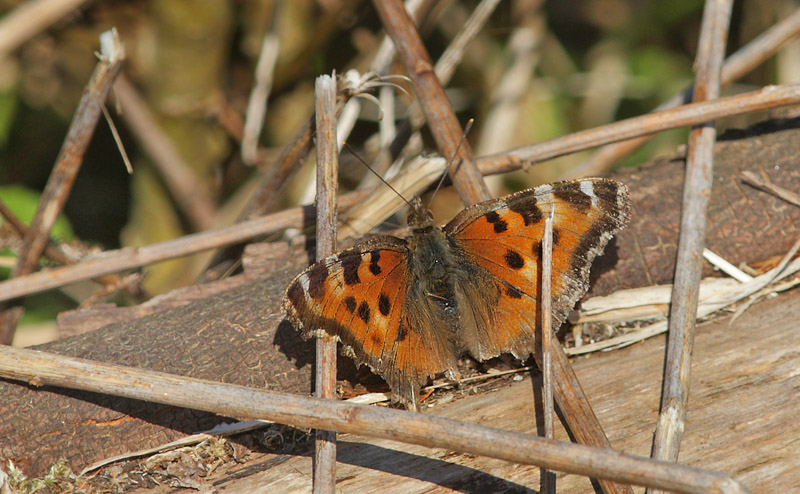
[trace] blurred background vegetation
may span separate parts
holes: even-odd
[[[365,72],[382,39],[379,20],[369,0],[222,1],[180,0],[135,0],[124,2],[91,1],[0,60],[0,197],[26,221],[30,221],[83,89],[95,65],[99,34],[115,25],[127,47],[126,77],[136,86],[161,125],[218,207],[212,224],[220,226],[234,222],[264,170],[308,118],[313,107],[314,77],[353,68]],[[477,155],[502,151],[648,112],[689,83],[703,5],[702,0],[610,0],[576,1],[502,0],[485,27],[470,46],[446,90],[460,118],[477,120],[469,138]],[[135,171],[128,175],[107,123],[100,122],[54,237],[80,252],[154,243],[192,232],[191,223],[182,215],[161,178],[113,110],[113,99],[108,103]],[[271,29],[279,39],[279,53],[260,143],[263,151],[254,165],[244,164],[240,152],[240,132],[263,38]],[[423,2],[420,31],[435,61],[479,2],[471,0]],[[736,1],[728,46],[728,54],[765,30],[799,5],[791,0]],[[746,78],[724,91],[729,94],[772,84],[799,80],[796,42]],[[60,311],[78,306],[97,286],[84,284],[28,298],[25,323],[50,320]],[[145,287],[151,295],[193,282],[208,256],[170,262],[147,268]],[[587,156],[585,152],[492,181],[497,195],[554,179]],[[685,141],[686,129],[663,133],[620,165],[633,165],[672,152]],[[377,131],[378,109],[367,103],[348,142],[358,147]],[[20,241],[0,226],[0,276],[7,276]],[[366,171],[346,160],[342,164],[342,188],[354,187]],[[299,203],[309,173],[300,172],[283,200],[286,205]],[[395,117],[404,118],[412,96],[398,93]],[[764,115],[749,115],[721,122],[722,126],[744,126]],[[9,12],[23,4],[21,0],[0,0],[0,12]],[[436,215],[446,220],[453,207]],[[427,139],[426,152],[436,151]],[[397,62],[391,71],[403,73]],[[366,157],[375,151],[363,148]]]

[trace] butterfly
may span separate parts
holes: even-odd
[[[333,336],[341,342],[344,353],[382,377],[401,401],[416,407],[420,385],[442,372],[450,379],[458,379],[458,358],[466,352],[481,362],[507,352],[522,360],[534,351],[534,335],[539,319],[539,292],[542,254],[541,244],[546,216],[553,215],[552,288],[552,328],[558,328],[579,298],[586,293],[591,262],[602,251],[611,237],[627,225],[630,215],[630,201],[626,185],[611,179],[592,178],[543,185],[467,207],[442,228],[435,223],[432,214],[416,199],[407,220],[411,234],[405,239],[384,235],[375,236],[313,264],[294,279],[287,288],[282,305],[290,322],[307,338],[319,335]]]

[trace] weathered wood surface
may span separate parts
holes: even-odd
[[[109,317],[119,321],[95,331],[38,347],[56,353],[237,384],[304,393],[311,389],[310,372],[313,352],[284,321],[279,305],[283,290],[304,260],[296,258],[297,265],[274,270],[263,278],[240,278],[241,284],[229,281],[225,292],[141,317],[137,309],[120,309],[117,315],[104,311],[87,312],[87,322]],[[224,419],[210,414],[73,391],[37,390],[13,382],[0,381],[0,459],[12,459],[30,475],[40,474],[58,458],[67,457],[74,469],[115,454],[160,445],[184,434],[206,429]],[[791,190],[800,190],[800,157],[796,151],[800,136],[800,119],[770,122],[744,131],[743,138],[724,141],[717,145],[717,182],[712,193],[709,247],[734,262],[756,261],[784,253],[800,233],[800,209],[740,183],[739,172],[746,169],[765,173],[776,183]],[[668,281],[673,270],[683,161],[677,158],[619,172],[615,176],[629,184],[635,209],[632,225],[622,232],[593,270],[596,281],[592,293],[601,294],[621,288]],[[339,359],[345,373],[350,360]],[[80,313],[69,316],[74,327]]]
[[[800,397],[800,332],[796,331],[800,308],[800,293],[786,294],[754,306],[730,327],[728,317],[697,327],[687,428],[679,458],[682,463],[729,473],[755,493],[794,492],[800,484],[800,409],[796,406]],[[393,492],[416,493],[478,492],[538,492],[540,476],[538,469],[480,457],[340,434],[336,492]],[[580,358],[572,363],[615,449],[647,457],[657,416],[665,340],[662,336],[622,350]],[[515,431],[537,433],[533,408],[534,392],[530,378],[510,383],[494,391],[470,395],[430,409],[430,413]],[[311,458],[306,456],[263,455],[256,461],[231,469],[208,483],[219,491],[240,493],[309,492],[311,485]],[[584,493],[594,492],[588,479],[573,475],[558,475],[558,492]],[[556,440],[568,440],[564,429],[557,426]]]

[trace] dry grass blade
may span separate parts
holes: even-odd
[[[669,331],[660,411],[653,444],[652,458],[676,462],[684,430],[688,404],[692,352],[697,314],[699,289],[706,232],[706,217],[713,178],[713,159],[716,130],[712,123],[692,129],[689,138],[675,279],[669,321]],[[731,0],[708,0],[705,7],[696,63],[697,71],[694,100],[699,101],[718,97],[720,89],[720,76],[732,6]]]
[[[384,186],[373,189],[369,196],[342,215],[342,225],[339,230],[339,238],[356,237],[362,236],[383,222],[401,207],[406,204],[403,198],[409,198],[414,197],[422,192],[438,179],[445,171],[446,164],[444,158],[426,158],[420,157],[407,164],[400,173],[387,181],[402,197],[398,196],[394,191]]]
[[[202,183],[194,174],[190,166],[182,157],[171,140],[162,130],[155,117],[135,88],[125,77],[121,75],[114,85],[114,93],[120,108],[120,115],[138,142],[148,154],[154,166],[159,172],[175,200],[195,229],[204,230],[211,228],[216,212],[213,199]]]
[[[247,164],[251,165],[255,164],[258,158],[258,140],[262,129],[267,108],[267,102],[271,89],[280,46],[279,38],[280,19],[284,2],[276,2],[273,6],[271,15],[272,19],[271,25],[262,42],[261,51],[256,65],[254,83],[248,102],[241,146],[241,153],[243,161]]]
[[[677,464],[672,464],[577,444],[549,441],[532,435],[508,432],[435,416],[268,391],[100,363],[43,352],[2,346],[0,350],[0,377],[29,381],[33,385],[56,386],[87,390],[207,411],[229,416],[243,416],[264,419],[299,427],[327,429],[482,455],[514,462],[537,465],[555,470],[690,493],[742,493],[747,491],[740,483],[723,474]]]

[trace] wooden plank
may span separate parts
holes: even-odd
[[[754,492],[788,492],[800,485],[800,413],[796,404],[800,394],[800,332],[796,331],[800,292],[757,304],[729,327],[729,317],[699,326],[696,339],[688,424],[679,460],[686,464],[731,473]],[[342,434],[340,443],[337,490],[341,492],[366,492],[379,488],[387,492],[531,492],[539,488],[539,469],[473,456]],[[665,339],[661,337],[621,350],[574,360],[576,371],[615,449],[648,456],[658,408]],[[535,432],[532,380],[526,379],[491,391],[467,396],[430,409],[431,413],[517,431]],[[229,492],[307,492],[311,484],[311,458],[306,456],[266,455],[257,461],[231,470],[213,483],[216,488]],[[588,480],[579,476],[558,474],[558,492],[594,492]],[[556,427],[556,439],[567,440],[563,428]]]

